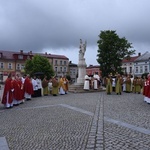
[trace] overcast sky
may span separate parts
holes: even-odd
[[[0,50],[20,51],[21,49],[27,52],[31,51],[38,52],[64,55],[68,57],[73,63],[78,63],[79,44],[81,38],[83,41],[87,40],[87,46],[85,56],[86,61],[87,65],[91,64],[96,65],[97,53],[98,46],[97,45],[98,36],[102,30],[116,30],[116,32],[120,38],[125,37],[133,46],[137,53],[139,52],[143,53],[150,50],[150,21],[149,17],[150,11],[150,0],[0,0]]]

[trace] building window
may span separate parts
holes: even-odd
[[[62,61],[60,61],[60,65],[62,65]]]
[[[18,55],[18,59],[23,59],[23,55]]]
[[[3,69],[4,69],[4,63],[2,61],[0,64],[0,68]]]
[[[123,67],[124,74],[125,73],[127,72],[127,68],[125,67]]]
[[[8,69],[12,69],[12,63],[8,63]]]
[[[138,68],[137,66],[135,72],[138,73]]]
[[[17,64],[16,69],[19,70],[20,70],[20,64]]]
[[[132,67],[130,67],[130,73],[132,73]]]
[[[60,72],[62,72],[62,67],[60,67]]]
[[[24,69],[24,65],[22,63],[21,66],[21,70]]]
[[[64,61],[64,65],[66,65],[66,61]]]
[[[143,68],[144,67],[140,66],[140,73],[143,73]]]
[[[75,76],[75,69],[73,69],[73,73]]]
[[[148,71],[148,67],[146,65],[145,67],[145,73],[149,72]]]
[[[55,60],[55,64],[56,66],[58,62],[56,61],[58,60]]]
[[[66,72],[66,67],[64,67],[64,72]]]
[[[57,67],[55,67],[55,72],[57,72]]]

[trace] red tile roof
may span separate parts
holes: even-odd
[[[44,53],[46,54],[40,53],[32,53],[31,51],[29,52],[23,52],[22,54],[20,50],[20,52],[12,51],[8,51],[0,50],[0,53],[2,53],[4,59],[14,59],[13,55],[16,54],[30,55],[28,54],[33,55],[34,55],[38,54],[45,57],[50,58],[62,59],[66,59],[69,60],[66,56],[62,55],[48,54]]]
[[[134,57],[130,57],[130,59],[123,59],[122,62],[123,63],[135,62],[133,61],[135,60],[140,56],[132,56]]]

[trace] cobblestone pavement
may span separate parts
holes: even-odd
[[[146,104],[143,100],[143,96],[140,94],[126,93],[122,93],[122,95],[108,95],[104,92],[98,92],[94,93],[69,93],[65,95],[60,95],[56,97],[51,96],[47,96],[33,99],[11,109],[4,109],[0,103],[0,136],[1,138],[5,137],[7,143],[10,150],[150,150],[150,105]],[[2,150],[1,146],[0,150]]]

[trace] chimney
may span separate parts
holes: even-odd
[[[23,54],[23,50],[20,50],[20,53]]]
[[[141,56],[141,53],[138,53],[138,56]]]

